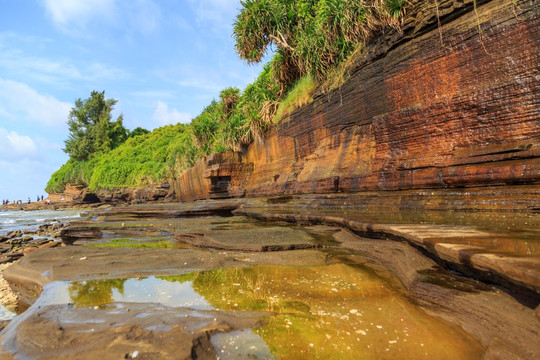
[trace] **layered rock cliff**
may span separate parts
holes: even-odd
[[[537,202],[540,179],[540,36],[539,5],[534,1],[493,0],[489,1],[438,1],[431,2],[417,1],[409,11],[400,32],[393,31],[382,34],[368,44],[363,55],[350,71],[350,78],[338,89],[316,96],[313,102],[294,112],[271,131],[262,142],[253,144],[243,153],[218,154],[201,160],[174,184],[177,200],[247,196],[269,196],[283,194],[322,193],[431,189],[441,194],[448,188],[471,188],[468,193],[479,187],[515,187],[519,192],[510,208],[535,208],[528,194],[532,189]]]

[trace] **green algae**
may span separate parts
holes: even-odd
[[[326,266],[306,266],[298,267],[276,266],[260,266],[245,268],[229,268],[178,275],[156,277],[162,280],[184,284],[188,284],[215,309],[223,311],[264,311],[276,314],[267,318],[264,325],[253,330],[268,346],[273,356],[282,359],[295,359],[301,357],[320,359],[362,358],[367,359],[392,358],[437,358],[441,359],[478,358],[482,351],[481,346],[457,327],[430,316],[411,302],[391,285],[387,280],[380,277],[368,267],[357,265],[334,264]]]
[[[263,266],[251,268],[236,268],[197,273],[192,281],[194,289],[218,309],[224,310],[249,311],[258,310],[275,312],[276,316],[269,318],[265,326],[255,329],[255,333],[262,337],[276,358],[287,359],[302,357],[325,359],[364,358],[431,358],[435,356],[440,359],[476,358],[481,351],[480,346],[469,338],[458,328],[429,316],[395,291],[382,279],[370,271],[364,271],[360,265],[354,267],[342,264],[325,266],[287,267]]]
[[[99,247],[122,248],[178,248],[177,244],[173,243],[169,241],[165,240],[150,242],[138,242],[133,239],[115,239],[110,242],[106,243],[90,244],[84,246],[91,247]]]

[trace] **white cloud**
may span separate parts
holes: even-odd
[[[198,21],[208,22],[218,22],[218,25],[229,27],[231,26],[230,19],[234,18],[240,6],[239,0],[188,0],[196,13]]]
[[[181,112],[173,108],[169,109],[168,105],[164,102],[158,101],[156,105],[156,108],[152,116],[153,122],[158,124],[161,126],[169,124],[184,123],[189,123],[191,120],[191,116],[189,113]]]
[[[71,104],[60,101],[49,95],[44,95],[40,94],[34,89],[23,83],[13,81],[0,78],[0,108],[4,114],[8,114],[6,117],[23,121],[27,121],[45,125],[63,126],[67,120],[68,115],[71,108]]]
[[[158,28],[161,22],[161,14],[160,7],[152,0],[43,0],[43,4],[47,13],[55,25],[61,30],[69,34],[69,35],[87,37],[92,35],[87,30],[88,25],[103,24],[114,27],[127,28],[146,34],[153,32]]]
[[[68,86],[73,80],[83,80],[92,82],[99,82],[105,80],[122,80],[130,77],[129,72],[111,65],[94,62],[84,61],[78,63],[77,66],[73,64],[73,60],[64,58],[57,60],[31,54],[32,50],[26,51],[21,50],[21,48],[34,49],[43,43],[47,43],[48,39],[31,38],[9,33],[0,33],[0,73],[9,74],[10,77],[16,77],[31,80],[36,80],[48,84],[54,83],[59,88]]]
[[[4,128],[0,128],[0,160],[4,160],[8,162],[14,162],[18,160],[36,155],[37,151],[37,147],[33,140],[29,137],[24,135],[20,135],[13,131],[8,131]]]
[[[97,17],[110,20],[115,12],[115,0],[44,0],[43,3],[48,14],[52,18],[53,22],[63,30],[67,30],[71,27],[82,28],[93,18]]]

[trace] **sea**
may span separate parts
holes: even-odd
[[[17,210],[2,210],[0,207],[0,236],[14,230],[33,231],[37,229],[41,225],[47,223],[60,222],[64,223],[79,219],[82,210],[74,209],[50,210],[35,210],[31,211]]]
[[[59,222],[64,223],[79,219],[81,215],[81,210],[72,209],[52,210],[35,210],[31,211],[17,210],[4,210],[0,208],[0,236],[15,230],[34,231],[42,224]],[[0,303],[0,320],[11,320],[15,315],[14,309],[9,309]]]

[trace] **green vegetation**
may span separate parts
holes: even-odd
[[[175,248],[175,244],[169,241],[164,240],[151,242],[138,242],[132,239],[117,239],[107,243],[102,243],[85,245],[88,247],[103,247],[124,248]]]
[[[45,189],[48,193],[54,193],[63,192],[65,184],[79,185],[86,186],[89,184],[92,174],[96,159],[89,161],[79,161],[72,159],[70,159],[58,170],[52,175]]]
[[[115,122],[111,122],[111,112],[118,100],[105,98],[104,91],[100,92],[92,91],[90,97],[84,101],[79,98],[75,102],[75,106],[71,109],[68,122],[69,130],[69,136],[65,143],[64,151],[74,160],[87,160],[99,153],[106,152],[115,148],[125,141],[128,135],[128,131],[123,125],[123,118],[121,114]]]
[[[91,189],[106,188],[111,188],[117,186],[135,186],[154,183],[164,178],[169,178],[167,163],[169,146],[172,141],[182,138],[187,127],[181,123],[176,125],[170,125],[159,128],[150,133],[136,136],[129,139],[121,146],[115,149],[103,156],[97,161],[92,175],[88,184]]]
[[[313,100],[312,95],[317,87],[317,82],[309,75],[305,75],[307,76],[302,77],[289,92],[285,98],[281,101],[278,107],[274,118],[274,122],[279,122],[283,117],[306,104],[310,103]]]
[[[360,45],[366,42],[379,29],[384,26],[398,26],[406,0],[369,0],[365,1],[349,0],[299,0],[295,1],[273,0],[245,0],[241,2],[242,7],[235,23],[233,32],[236,42],[235,47],[240,56],[248,62],[260,62],[271,44],[277,46],[279,57],[277,73],[283,85],[287,86],[303,75],[310,74],[319,80],[324,80],[328,71],[348,57]]]
[[[170,158],[172,154],[177,154],[179,143],[189,147],[191,136],[189,126],[180,124],[161,127],[151,132],[138,130],[138,135],[131,136],[120,146],[108,152],[103,152],[93,155],[90,160],[79,160],[72,158],[52,175],[46,188],[47,193],[63,191],[65,184],[73,184],[87,186],[94,190],[102,188],[111,188],[119,186],[138,186],[148,184],[172,177],[170,164],[175,164],[175,159]],[[192,166],[195,156],[192,161],[184,163],[182,169]]]
[[[64,151],[70,155],[69,161],[53,174],[46,188],[49,193],[63,191],[66,184],[84,185],[92,189],[139,186],[176,178],[182,174],[201,158],[212,153],[232,150],[241,151],[254,141],[260,141],[273,123],[278,122],[296,109],[310,102],[317,88],[326,91],[340,86],[347,78],[348,68],[365,43],[384,27],[399,28],[408,0],[243,0],[233,28],[236,49],[241,58],[250,63],[260,62],[271,48],[276,50],[272,58],[264,67],[259,77],[242,91],[234,87],[226,88],[188,125],[177,124],[149,131],[138,127],[131,132],[124,128],[122,114],[115,121],[111,121],[111,112],[118,101],[105,98],[104,92],[93,91],[87,100],[78,99],[70,113],[68,122],[70,134]]]

